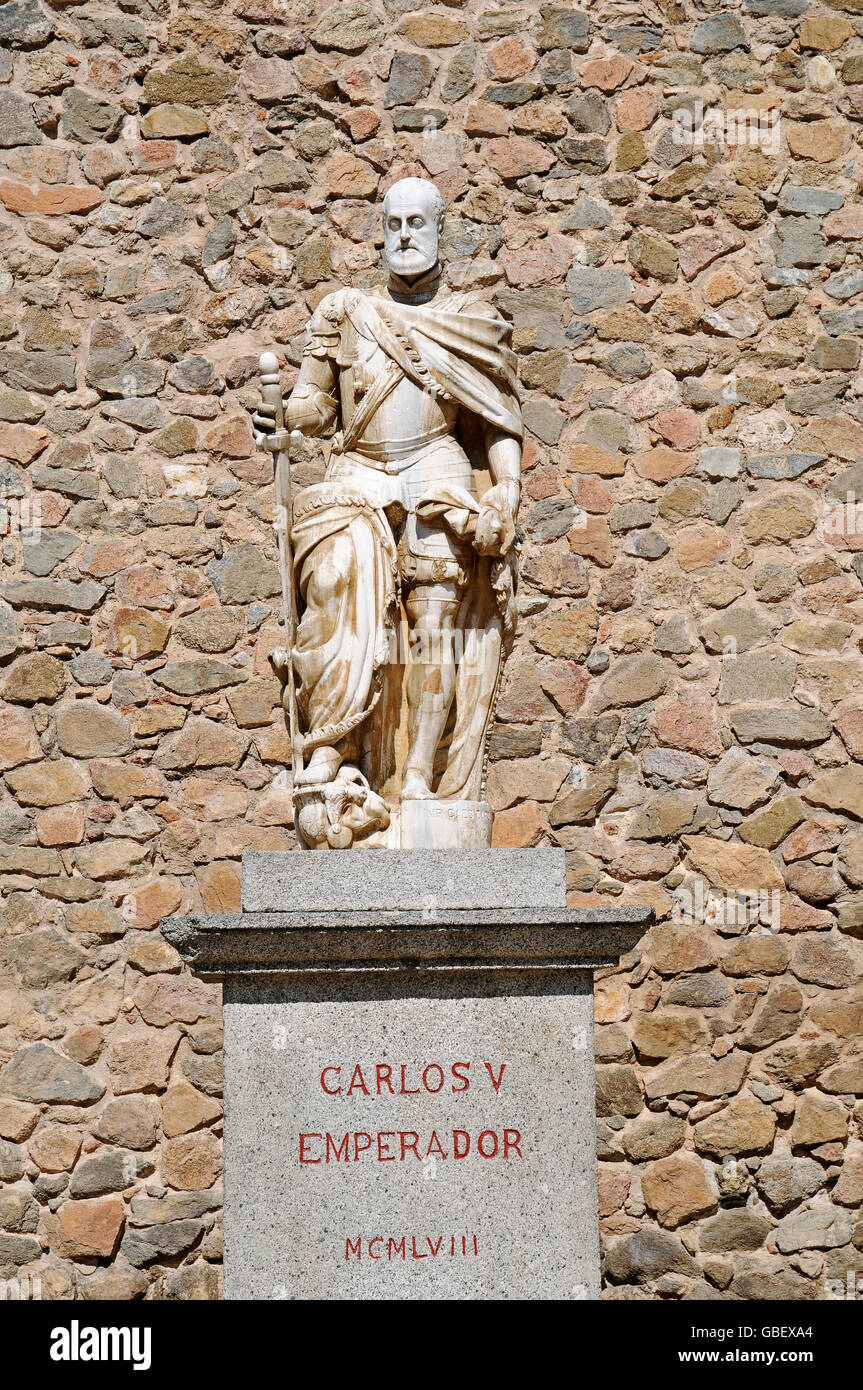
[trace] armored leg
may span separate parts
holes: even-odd
[[[455,655],[454,648],[455,620],[460,602],[459,586],[456,580],[430,584],[418,584],[409,591],[405,604],[411,628],[411,650],[406,682],[409,744],[402,785],[402,799],[427,799],[435,796],[431,786],[435,755],[450,711],[455,687]]]

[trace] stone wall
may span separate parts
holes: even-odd
[[[370,284],[378,274],[380,194],[406,172],[434,176],[450,207],[445,247],[451,284],[482,287],[514,321],[526,420],[522,626],[500,701],[489,783],[500,845],[563,845],[573,903],[650,902],[660,918],[639,952],[597,986],[601,1207],[611,1297],[827,1298],[863,1265],[863,939],[863,691],[857,621],[863,607],[861,333],[863,29],[859,0],[744,0],[738,14],[711,0],[565,5],[413,0],[121,0],[121,4],[18,1],[0,6],[0,464],[6,509],[0,589],[2,987],[0,997],[0,1275],[39,1278],[43,1298],[217,1297],[219,1284],[219,992],[191,978],[156,928],[163,914],[236,908],[242,849],[291,847],[285,740],[266,656],[280,634],[271,465],[251,444],[257,353],[276,344],[292,378],[308,311],[338,283]],[[312,446],[296,464],[300,482],[319,476]],[[701,139],[696,102],[722,142]]]

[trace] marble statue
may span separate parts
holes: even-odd
[[[440,191],[427,180],[407,177],[392,185],[382,203],[387,284],[373,290],[340,289],[323,297],[308,325],[297,383],[283,402],[275,355],[262,356],[262,398],[253,417],[257,442],[276,452],[277,509],[288,643],[270,658],[281,683],[293,751],[293,785],[297,829],[305,847],[473,847],[490,843],[492,812],[484,798],[487,737],[504,659],[514,637],[522,426],[509,324],[475,292],[453,292],[444,285],[438,251],[445,209]],[[325,440],[325,478],[290,497],[290,445],[297,433]]]

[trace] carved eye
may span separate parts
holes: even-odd
[[[420,227],[424,225],[424,218],[420,215],[414,215],[409,220],[411,227]]]

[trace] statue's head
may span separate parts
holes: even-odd
[[[388,268],[400,276],[408,278],[418,277],[432,268],[438,260],[438,240],[444,224],[445,209],[443,197],[435,185],[428,180],[420,178],[403,178],[391,186],[383,200],[384,255]]]

